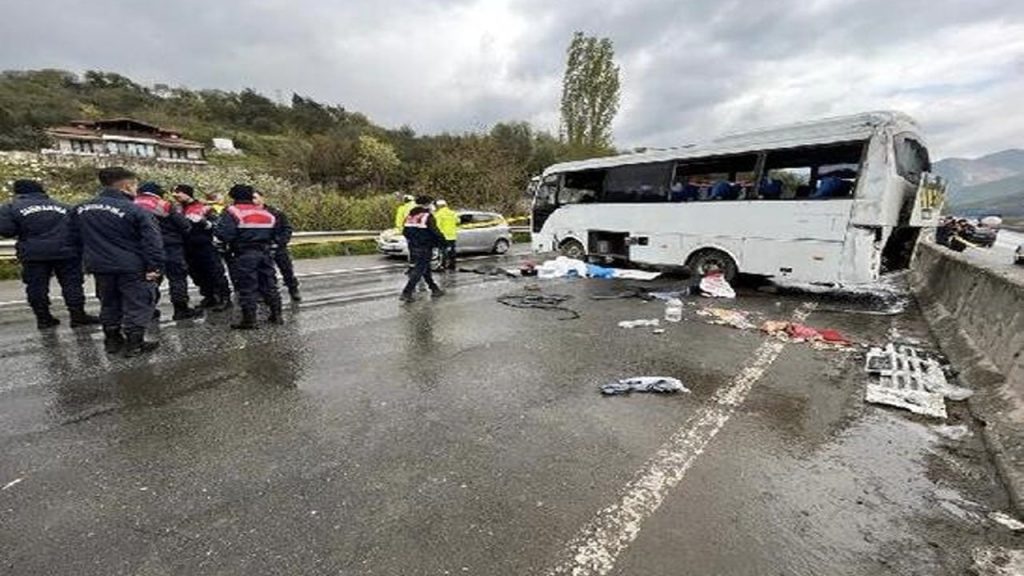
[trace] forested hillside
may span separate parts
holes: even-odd
[[[37,150],[47,145],[44,128],[74,120],[125,116],[183,131],[184,137],[208,143],[212,137],[230,137],[245,154],[242,158],[211,158],[213,163],[230,163],[288,180],[297,186],[316,185],[319,190],[333,190],[349,196],[368,196],[397,191],[424,192],[447,196],[460,204],[508,209],[520,199],[529,177],[555,161],[611,152],[570,146],[548,133],[537,131],[525,122],[500,123],[484,134],[417,135],[410,127],[384,128],[358,112],[347,110],[343,104],[326,104],[294,93],[286,104],[277,102],[252,90],[233,92],[211,89],[198,90],[160,85],[144,86],[116,73],[90,71],[81,76],[62,70],[7,71],[0,74],[0,150]]]

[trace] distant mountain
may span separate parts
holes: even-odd
[[[1024,173],[1024,150],[1018,149],[1010,149],[973,159],[961,158],[949,158],[937,161],[933,165],[933,172],[945,178],[953,189],[988,183]]]
[[[945,178],[948,183],[947,211],[956,213],[975,214],[999,213],[1008,216],[1024,216],[1024,149],[1009,149],[973,159],[961,158],[948,158],[933,163],[933,172]]]

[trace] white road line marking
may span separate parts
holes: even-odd
[[[743,402],[754,385],[778,357],[786,343],[772,338],[765,341],[754,352],[752,358],[728,386],[719,389],[712,397],[710,404],[692,417],[670,437],[625,487],[618,502],[599,511],[572,539],[563,553],[567,558],[548,571],[548,576],[563,575],[582,576],[605,575],[612,571],[618,558],[638,536],[643,522],[659,508],[669,491],[680,483],[688,470]],[[802,323],[813,309],[813,305],[806,304],[793,313],[793,321]]]
[[[4,491],[18,484],[24,480],[24,478],[18,478],[16,479],[11,481],[6,484],[1,488],[0,487],[0,491]]]

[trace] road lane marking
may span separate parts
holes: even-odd
[[[618,558],[638,536],[643,523],[660,507],[669,491],[678,485],[692,465],[744,401],[754,385],[778,357],[785,346],[783,341],[771,338],[766,340],[756,349],[748,362],[728,385],[715,392],[709,404],[680,427],[623,489],[619,501],[599,511],[573,538],[562,553],[565,558],[547,572],[549,576],[563,575],[590,576],[605,575],[612,571]],[[814,304],[804,304],[793,313],[793,322],[803,322],[813,309]]]

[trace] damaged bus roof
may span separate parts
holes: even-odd
[[[895,111],[877,111],[759,129],[726,135],[703,142],[675,148],[612,156],[555,164],[545,170],[544,175],[632,164],[638,164],[723,155],[764,150],[808,146],[866,139],[879,130],[885,128],[891,133],[912,132],[919,136],[917,123],[907,114]]]

